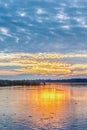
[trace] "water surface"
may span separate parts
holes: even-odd
[[[49,85],[41,86],[25,86],[17,87],[19,86],[7,87],[0,87],[0,130],[87,130],[87,85],[75,84],[72,85],[68,84],[47,84]]]

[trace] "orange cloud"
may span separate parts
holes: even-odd
[[[10,70],[0,70],[0,76],[9,76],[7,75],[13,76],[17,75],[22,74],[22,73]]]
[[[79,63],[77,64],[74,60],[74,58],[82,59],[87,58],[87,54],[66,54],[50,53],[38,53],[34,54],[30,53],[14,53],[8,54],[4,53],[0,53],[0,66],[5,68],[6,67],[13,67],[13,69],[12,70],[8,69],[2,70],[1,68],[0,73],[1,73],[0,75],[14,75],[25,74],[29,74],[46,75],[57,75],[61,77],[67,77],[77,75],[86,75],[87,67],[87,63]],[[74,64],[70,63],[73,59],[73,63]],[[66,57],[67,59],[69,58],[66,63]],[[68,62],[69,60],[69,64]],[[19,68],[16,68],[17,67]]]

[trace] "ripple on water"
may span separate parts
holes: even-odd
[[[22,89],[22,87],[18,89],[17,90],[15,86],[15,89],[3,89],[3,95],[1,91],[0,92],[0,130],[87,130],[87,87],[78,87],[64,86],[64,84],[60,86],[63,91],[60,91],[59,87],[58,89],[57,89],[58,85],[53,85],[53,87],[52,89],[52,84],[50,90],[49,87],[51,85],[41,88],[35,87],[35,89],[27,89],[25,86],[25,89]]]

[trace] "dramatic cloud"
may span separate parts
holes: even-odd
[[[43,75],[45,77],[46,75],[46,77],[50,75],[52,79],[52,77],[64,78],[68,77],[67,78],[75,76],[86,76],[87,74],[87,63],[83,62],[83,58],[85,62],[86,57],[87,59],[87,54],[66,54],[48,53],[34,53],[36,54],[28,53],[11,53],[9,54],[5,53],[1,53],[0,56],[0,66],[1,70],[0,71],[0,75],[6,76],[5,75],[11,76],[22,75]],[[77,63],[75,62],[77,57],[79,59],[81,60]],[[73,61],[75,63],[72,63],[72,59]],[[82,63],[81,61],[82,59]]]
[[[22,78],[27,76],[28,74],[31,77],[35,75],[41,75],[48,76],[49,74],[49,77],[53,75],[57,77],[67,77],[82,76],[82,77],[86,76],[87,52],[87,1],[85,0],[72,0],[74,1],[68,0],[27,0],[23,1],[19,0],[9,0],[9,2],[6,0],[0,0],[0,55],[0,74],[2,79],[2,75],[22,75]]]

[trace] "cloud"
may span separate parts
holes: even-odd
[[[39,14],[43,14],[47,12],[41,8],[37,8],[37,9],[36,13]]]
[[[0,70],[0,76],[16,76],[20,74],[22,73],[11,70]]]
[[[20,11],[17,12],[19,16],[24,17],[26,16],[26,12]]]
[[[9,3],[4,2],[6,1],[1,1],[0,4],[3,8],[0,12],[0,51],[4,51],[6,49],[10,50],[8,51],[11,52],[19,52],[21,51],[34,53],[39,52],[58,52],[56,53],[74,52],[76,52],[78,47],[78,51],[82,49],[83,51],[87,50],[86,44],[87,36],[87,11],[86,6],[85,8],[86,3],[79,1],[73,1],[71,2],[70,0],[66,1],[60,1],[54,0],[50,1],[46,0],[42,1],[38,0],[34,1],[18,1],[16,0],[16,2],[12,1],[9,1]],[[82,42],[83,43],[83,47],[81,49],[81,47]],[[73,6],[77,4],[77,7]],[[31,38],[29,40],[28,36],[29,37]],[[4,6],[7,5],[7,7]],[[81,7],[83,8],[78,8]]]
[[[0,31],[2,34],[7,35],[8,33],[8,29],[3,27],[0,27]]]
[[[44,77],[48,75],[52,76],[65,77],[75,76],[77,75],[81,76],[86,75],[87,65],[87,63],[83,63],[83,60],[82,63],[75,63],[77,62],[72,63],[72,58],[74,62],[76,57],[77,58],[80,59],[87,58],[87,54],[66,54],[50,53],[34,53],[36,54],[28,53],[9,53],[11,54],[5,53],[1,53],[0,56],[0,66],[2,67],[1,74],[1,75],[5,75],[5,71],[6,71],[6,75],[38,75],[44,75]],[[8,69],[7,71],[7,67],[13,67],[12,68],[12,70]],[[66,58],[69,59],[69,63],[66,59]],[[71,60],[71,64],[70,62]],[[6,70],[5,68],[6,66]]]
[[[21,72],[24,76],[26,72],[28,74],[49,75],[57,75],[63,77],[63,75],[66,76],[76,75],[76,71],[80,76],[80,71],[82,76],[84,75],[83,69],[86,70],[87,56],[86,51],[87,53],[87,10],[86,6],[87,2],[86,0],[72,0],[74,1],[69,0],[65,1],[51,0],[43,0],[45,1],[38,0],[32,1],[34,0],[20,1],[15,0],[17,1],[10,0],[8,4],[4,1],[0,1],[0,6],[2,7],[0,11],[0,53],[0,66],[3,67],[10,66],[8,67],[14,66],[13,70],[18,76]],[[2,70],[4,72],[0,71],[5,74],[5,72],[4,71],[6,71],[6,74],[11,75],[12,72],[9,70]],[[66,70],[63,68],[66,67]],[[9,73],[7,73],[7,71],[9,71]]]
[[[67,20],[70,18],[64,13],[60,13],[59,15],[59,13],[55,16],[56,20],[62,20],[60,21]]]
[[[4,38],[2,37],[0,37],[0,41],[3,42],[4,40]]]
[[[68,25],[64,25],[63,27],[62,25],[62,28],[68,30],[72,28]]]

